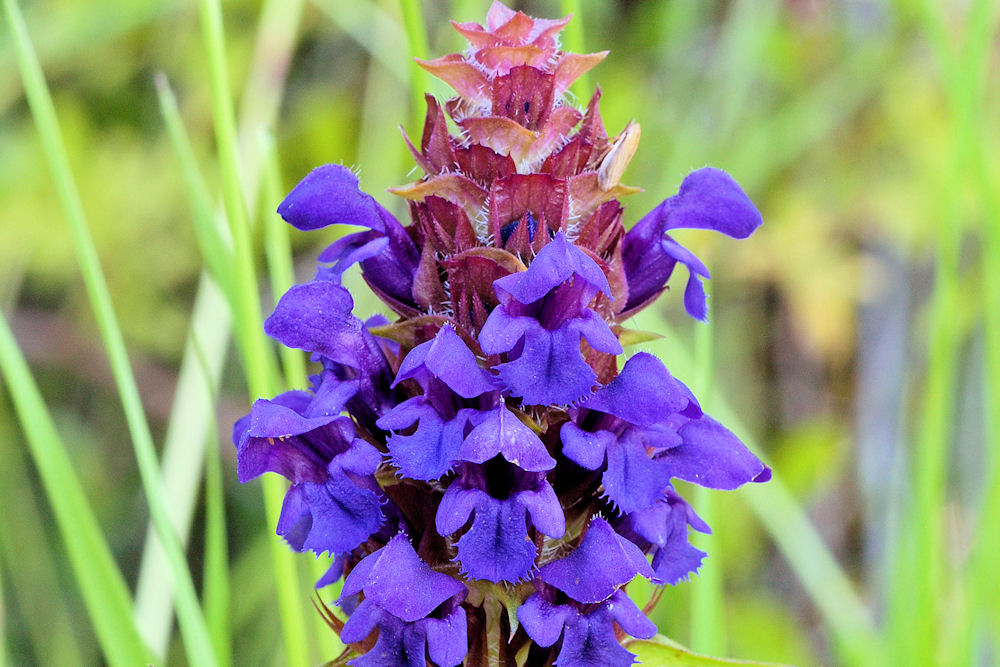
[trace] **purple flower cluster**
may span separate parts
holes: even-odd
[[[559,52],[555,38],[567,20],[535,20],[495,2],[485,25],[454,24],[472,45],[469,52],[423,63],[460,93],[443,108],[430,96],[421,148],[409,144],[426,177],[394,191],[410,200],[412,223],[406,227],[360,188],[353,172],[332,164],[315,169],[292,191],[277,211],[303,231],[344,224],[363,228],[326,248],[315,280],[288,290],[264,325],[268,334],[286,346],[309,351],[317,368],[309,389],[258,400],[234,428],[240,482],[273,471],[292,481],[276,531],[296,550],[336,556],[320,587],[346,577],[339,603],[349,616],[340,636],[358,655],[353,665],[481,664],[489,653],[508,665],[518,655],[562,665],[628,665],[634,661],[616,632],[650,638],[656,628],[626,595],[625,586],[638,574],[658,584],[679,582],[698,569],[705,554],[688,544],[688,528],[710,530],[670,485],[673,478],[720,490],[769,479],[770,471],[731,432],[704,413],[691,392],[652,355],[637,352],[619,367],[621,323],[663,292],[678,262],[689,269],[684,305],[694,318],[705,319],[704,264],[668,235],[675,228],[704,228],[745,239],[762,220],[740,187],[724,172],[705,168],[689,175],[675,194],[625,232],[618,197],[632,190],[607,179],[622,170],[624,133],[617,139],[605,135],[595,96],[584,113],[572,108],[561,95],[573,79],[604,57]],[[340,276],[355,263],[373,291],[399,316],[359,320]],[[459,138],[448,133],[445,112],[465,131]],[[486,600],[501,600],[508,613],[493,615]]]

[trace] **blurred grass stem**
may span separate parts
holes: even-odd
[[[14,0],[3,0],[18,51],[18,60],[27,95],[59,197],[73,234],[73,244],[90,301],[104,344],[123,406],[152,520],[167,553],[170,574],[175,586],[179,622],[191,664],[215,665],[214,655],[180,541],[171,523],[163,493],[154,445],[112,303],[70,168],[54,108],[43,74]]]
[[[279,393],[280,385],[275,357],[263,331],[263,320],[259,298],[247,206],[241,186],[240,163],[225,54],[221,8],[217,0],[203,0],[200,4],[203,36],[206,50],[212,99],[212,107],[222,184],[223,202],[233,239],[234,255],[234,298],[232,302],[237,344],[242,356],[251,398]],[[271,537],[272,561],[277,582],[276,593],[281,618],[286,662],[291,667],[303,667],[309,663],[306,623],[304,617],[305,607],[293,553],[276,537]],[[267,527],[277,525],[286,486],[284,480],[275,476],[266,476],[262,479]]]

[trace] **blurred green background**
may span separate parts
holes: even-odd
[[[588,79],[602,88],[601,113],[611,135],[633,119],[642,125],[642,142],[624,181],[645,188],[626,202],[629,224],[672,193],[689,170],[710,164],[730,171],[759,207],[766,225],[743,243],[693,231],[677,233],[712,269],[712,354],[715,371],[690,370],[699,335],[683,312],[675,285],[645,328],[671,327],[668,341],[651,346],[680,378],[712,388],[708,405],[738,416],[737,429],[769,463],[847,579],[852,608],[823,587],[833,584],[795,539],[799,519],[756,487],[717,495],[711,511],[714,535],[697,543],[710,554],[699,577],[666,592],[655,617],[663,633],[684,643],[700,641],[690,622],[692,589],[714,576],[724,595],[716,619],[720,654],[795,664],[995,664],[1000,657],[994,540],[997,392],[997,181],[995,155],[1000,147],[996,2],[907,3],[884,0],[594,0],[581,3],[575,21],[584,49],[612,51]],[[164,71],[177,95],[197,161],[214,196],[219,184],[209,87],[197,5],[173,0],[40,0],[21,5],[48,80],[76,178],[157,443],[165,437],[202,267],[182,172],[160,114],[153,73]],[[255,163],[261,126],[274,133],[285,190],[317,165],[330,162],[360,167],[362,186],[399,215],[406,209],[384,189],[417,178],[397,126],[418,137],[413,86],[447,98],[447,87],[414,71],[401,8],[395,0],[312,0],[303,6],[233,0],[224,3],[227,56],[246,162]],[[117,394],[73,255],[73,242],[44,160],[6,25],[0,32],[0,303],[43,391],[112,550],[135,591],[149,519]],[[15,415],[6,396],[0,407],[0,663],[99,664],[101,656]],[[209,444],[222,449],[232,581],[231,616],[236,664],[280,664],[280,640],[259,484],[237,485],[228,428],[249,406],[239,359],[230,351],[222,371]],[[487,1],[422,2],[429,58],[463,48],[447,19],[483,21]],[[332,239],[322,233],[292,236],[298,280],[310,279],[318,250]],[[917,663],[896,661],[910,627],[933,628]],[[907,626],[908,591],[921,580],[932,588],[919,626]],[[203,509],[197,500],[189,556],[198,583],[204,544]],[[540,0],[510,4],[535,16],[560,16],[570,3]],[[853,627],[889,653],[847,648]],[[184,662],[175,631],[164,665]],[[270,212],[279,202],[262,195],[250,208]],[[358,298],[361,315],[376,308],[372,299]],[[226,336],[226,317],[206,321]],[[927,543],[920,540],[925,520],[935,524]],[[262,282],[266,314],[272,298]]]

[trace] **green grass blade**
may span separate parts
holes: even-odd
[[[28,464],[20,449],[20,439],[14,432],[13,420],[8,418],[7,406],[3,403],[0,407],[0,458],[4,463],[0,468],[0,511],[4,517],[0,538],[0,557],[10,575],[9,591],[16,600],[20,620],[26,628],[36,660],[41,664],[73,666],[92,663],[97,655],[89,655],[84,661],[79,644],[73,632],[74,622],[62,590],[55,554],[47,537],[51,529],[39,511],[37,498],[27,474]]]
[[[562,50],[575,53],[585,53],[583,19],[581,10],[582,6],[579,0],[560,0],[560,12],[562,16],[572,15],[573,19],[565,27],[562,34]],[[577,99],[585,102],[593,93],[590,83],[589,73],[584,73],[571,85],[570,90]]]
[[[408,42],[408,51],[411,56],[427,60],[433,57],[430,51],[420,0],[400,0],[400,7],[402,14],[404,27]],[[411,105],[412,131],[417,132],[422,125],[425,108],[424,95],[429,89],[428,82],[429,78],[427,72],[411,59],[409,70],[409,82],[411,94]]]
[[[217,0],[203,0],[200,4],[203,37],[206,49],[212,99],[213,116],[222,182],[223,200],[233,239],[234,255],[233,283],[234,290],[232,303],[238,344],[252,397],[275,395],[279,385],[276,362],[269,343],[265,338],[252,251],[249,216],[241,184],[240,164],[225,53],[221,9]],[[301,588],[295,565],[294,554],[277,537],[271,537],[272,560],[277,582],[276,591],[281,617],[286,662],[292,667],[308,665],[308,642]],[[268,530],[277,524],[286,485],[283,480],[275,476],[266,476],[262,481]]]
[[[904,518],[902,542],[893,581],[890,627],[894,655],[904,662],[947,661],[949,635],[965,633],[966,614],[944,614],[946,560],[943,510],[946,504],[948,452],[954,427],[959,351],[962,341],[958,326],[962,295],[958,270],[963,232],[961,193],[978,149],[989,42],[994,24],[985,18],[994,14],[989,2],[979,0],[971,8],[962,47],[954,46],[950,37],[952,27],[943,7],[929,1],[919,5],[919,18],[936,51],[943,73],[953,140],[950,161],[941,180],[933,185],[939,192],[940,209],[934,212],[938,230],[935,260],[935,281],[932,294],[927,369],[912,464],[912,504]]]
[[[75,578],[104,654],[110,664],[128,667],[153,662],[153,656],[142,640],[133,622],[130,594],[76,475],[73,465],[4,316],[0,315],[0,367],[26,437],[26,441],[52,508]]]
[[[707,655],[720,655],[726,652],[726,634],[723,610],[723,577],[725,566],[719,550],[711,550],[709,537],[694,532],[692,543],[695,547],[703,547],[710,555],[691,588],[691,645],[694,650]],[[695,372],[694,382],[700,403],[707,412],[712,413],[714,350],[714,325],[711,317],[708,323],[695,323]],[[695,510],[708,524],[723,532],[722,518],[713,511],[715,494],[714,490],[697,487],[692,499]],[[706,285],[706,295],[711,298],[712,286]]]
[[[176,98],[164,73],[158,72],[154,77],[160,108],[171,143],[180,162],[198,245],[205,263],[212,276],[228,295],[232,289],[228,267],[232,266],[233,258],[232,243],[228,228],[214,215],[210,195],[198,168],[196,158],[179,112]]]
[[[200,473],[197,463],[203,459],[203,448],[215,422],[213,396],[218,388],[231,330],[230,299],[224,298],[215,282],[202,272],[191,320],[191,331],[185,350],[164,444],[164,483],[178,523],[178,532],[186,539],[192,518]],[[239,122],[239,135],[244,157],[244,189],[250,198],[256,190],[261,159],[254,144],[255,128],[273,125],[284,89],[284,80],[295,45],[302,4],[300,0],[269,0],[262,10],[250,71],[244,91]],[[136,596],[138,617],[144,634],[154,648],[167,646],[173,612],[170,582],[159,575],[165,567],[162,550],[151,536],[146,543]],[[212,223],[204,221],[204,201],[195,206],[196,225],[218,230],[227,250],[232,243],[223,213],[212,214]],[[193,162],[180,155],[189,190],[207,191]],[[171,135],[177,151],[179,144],[189,143],[182,123],[177,122]],[[230,265],[217,278],[230,283]],[[203,360],[198,360],[193,340],[199,341]],[[210,367],[211,375],[205,378],[204,366]]]
[[[0,667],[6,667],[9,662],[7,655],[6,613],[5,598],[3,591],[3,567],[0,565]]]
[[[295,283],[289,227],[275,211],[275,203],[281,201],[287,191],[282,184],[280,169],[276,146],[272,135],[262,131],[259,135],[264,163],[261,204],[261,217],[264,231],[265,247],[270,286],[275,302]],[[306,357],[302,351],[282,346],[279,351],[286,387],[297,388],[303,386],[307,381]]]
[[[215,410],[214,398],[222,373],[229,341],[230,324],[228,303],[214,279],[202,272],[191,316],[191,322],[164,441],[162,460],[163,484],[177,533],[185,541],[189,532],[198,492],[207,441],[214,438],[212,432]],[[173,617],[173,585],[162,575],[167,567],[166,556],[155,536],[155,530],[151,525],[147,535],[137,586],[136,601],[136,617],[143,635],[154,650],[163,655],[168,647]]]
[[[347,35],[357,42],[368,54],[393,74],[394,78],[400,82],[405,83],[409,81],[413,63],[407,59],[404,51],[395,47],[408,38],[403,29],[387,12],[370,0],[361,0],[349,3],[342,3],[335,0],[314,0],[314,4]],[[385,35],[390,34],[389,39],[376,39],[374,35]]]
[[[294,275],[288,225],[274,211],[274,203],[280,201],[286,191],[281,182],[280,167],[275,142],[269,134],[262,131],[259,136],[264,163],[261,204],[261,218],[264,229],[265,247],[271,290],[276,300],[294,284]],[[286,386],[293,388],[303,386],[307,381],[306,357],[302,351],[282,346],[279,350]],[[314,617],[316,646],[321,659],[331,659],[340,654],[344,646],[318,613]],[[311,563],[310,576],[313,580],[318,580],[330,565],[328,561],[318,558]]]
[[[170,573],[177,587],[179,619],[187,650],[192,664],[213,664],[211,647],[182,549],[170,521],[162,491],[154,446],[109,294],[70,169],[51,98],[18,8],[14,0],[4,0],[4,5],[12,30],[26,92],[61,203],[70,222],[75,250],[96,320],[104,342],[123,406],[152,519],[169,555]]]
[[[225,503],[225,487],[220,445],[216,438],[211,437],[205,451],[205,546],[203,588],[203,609],[215,651],[221,665],[232,664],[232,629],[230,621],[230,598],[231,592],[228,556],[228,546]],[[206,384],[211,385],[209,360],[202,355],[206,377]],[[212,433],[217,432],[217,428],[213,428]]]

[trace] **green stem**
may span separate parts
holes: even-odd
[[[260,152],[264,161],[261,216],[264,229],[266,253],[271,289],[276,298],[287,291],[294,283],[294,275],[288,225],[274,211],[274,203],[281,199],[285,190],[281,182],[280,167],[275,142],[270,135],[262,131],[259,135]],[[300,386],[307,381],[306,359],[302,351],[282,346],[280,352],[286,387],[292,388]],[[315,633],[320,657],[331,658],[341,653],[344,646],[319,614],[314,615]],[[311,577],[317,581],[324,573],[330,564],[323,559],[318,558],[310,564]],[[339,591],[340,582],[327,590],[328,595],[335,588]]]
[[[580,0],[560,0],[560,12],[564,15],[572,15],[572,19],[567,25],[563,32],[563,41],[562,50],[575,53],[585,53],[582,8]],[[584,73],[571,85],[570,89],[574,96],[585,103],[589,98],[593,91],[591,87],[589,73]]]
[[[412,58],[430,59],[431,55],[427,37],[427,33],[423,18],[423,12],[419,0],[400,0],[400,5],[411,58],[410,69],[411,112],[414,132],[421,127],[425,108],[424,95],[428,88],[428,75]]]
[[[263,321],[258,293],[251,238],[249,216],[241,185],[240,164],[225,55],[221,9],[218,0],[201,0],[201,16],[211,88],[213,115],[222,185],[223,200],[233,240],[234,256],[234,298],[232,304],[238,344],[246,373],[251,397],[275,395],[279,389],[276,360],[263,333]],[[309,664],[306,622],[304,616],[304,601],[293,554],[279,538],[272,537],[271,548],[286,660],[291,667],[303,667]],[[283,479],[275,476],[265,476],[262,481],[267,527],[277,524],[287,486]]]
[[[713,549],[709,537],[695,534],[692,541],[693,546],[705,548],[709,555],[691,589],[691,645],[694,650],[709,655],[720,655],[725,653],[726,639],[723,592],[724,564],[719,547]],[[695,385],[699,399],[706,412],[710,412],[713,392],[714,340],[714,326],[712,318],[707,323],[695,325],[695,345],[694,350],[696,369]],[[692,500],[694,508],[706,522],[724,532],[720,523],[723,518],[714,512],[716,491],[697,486]],[[706,294],[710,295],[711,286],[706,284]]]
[[[948,632],[949,619],[942,614],[946,563],[943,531],[947,476],[948,448],[953,430],[957,383],[958,351],[962,341],[958,329],[960,305],[959,259],[962,239],[961,194],[971,163],[975,162],[988,55],[989,25],[986,16],[993,13],[988,2],[978,1],[971,10],[968,31],[962,50],[952,46],[946,17],[938,4],[927,1],[920,4],[920,18],[937,52],[943,73],[953,132],[952,158],[940,186],[935,284],[932,296],[927,370],[920,421],[914,450],[912,509],[905,518],[898,568],[895,574],[890,621],[895,653],[904,663],[937,662],[945,657]],[[958,632],[963,633],[964,615],[957,617]]]
[[[26,92],[41,138],[46,159],[53,176],[59,198],[72,230],[74,246],[84,282],[109,360],[123,406],[152,520],[168,556],[169,571],[176,588],[179,621],[189,659],[192,664],[214,665],[215,660],[181,543],[172,525],[163,493],[154,445],[108,290],[70,168],[51,97],[16,3],[12,0],[3,0],[18,53],[18,61]]]
[[[105,657],[111,665],[126,667],[151,663],[154,659],[150,650],[146,647],[133,622],[132,602],[127,585],[114,559],[84,492],[66,448],[59,435],[37,386],[4,317],[0,313],[0,367],[25,435],[25,441],[33,459],[53,512],[77,584]]]

